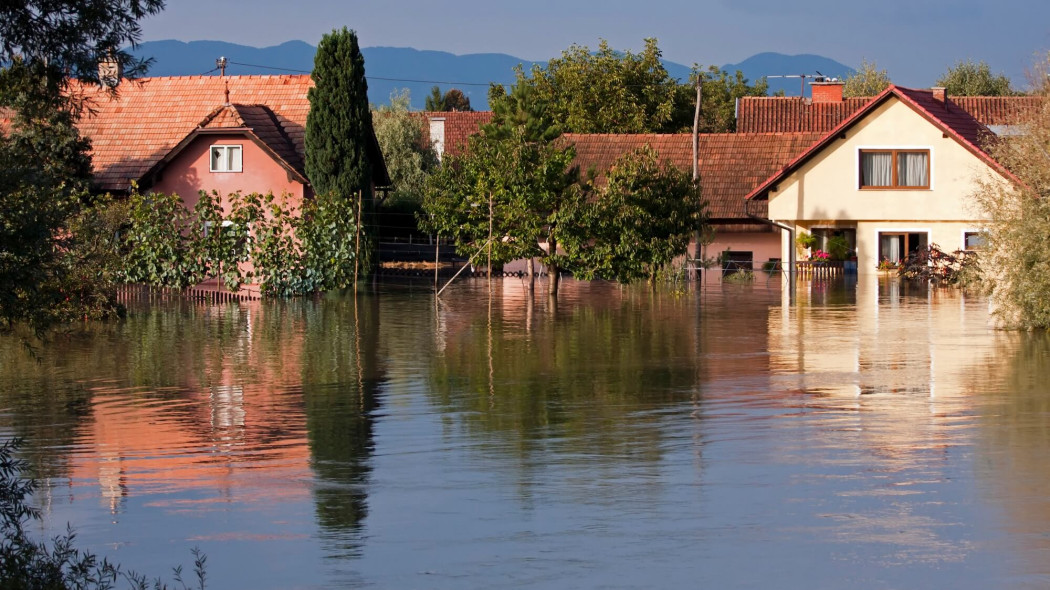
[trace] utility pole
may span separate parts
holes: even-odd
[[[491,254],[493,234],[493,196],[491,190],[489,193],[489,232],[487,250],[488,248],[487,255],[488,258],[487,263],[487,273],[490,281],[492,277],[492,258]]]
[[[699,125],[701,109],[702,92],[703,72],[697,72],[696,89],[696,102],[694,114],[692,141],[692,177],[694,184],[699,182],[699,166],[698,162],[699,152]],[[697,265],[695,272],[695,277],[698,282],[702,279],[702,275],[703,269],[699,266],[699,262],[703,254],[700,231],[698,229],[694,234],[695,243],[694,250],[694,264]]]
[[[220,77],[225,77],[225,70],[228,62],[226,57],[222,56],[216,60],[216,67],[220,69]]]

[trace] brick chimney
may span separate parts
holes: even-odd
[[[946,88],[944,87],[931,87],[932,94],[932,98],[936,101],[943,104],[946,103],[947,99]]]
[[[812,103],[839,103],[843,101],[843,92],[844,82],[836,80],[826,80],[824,81],[815,81],[811,83],[812,95]]]
[[[114,54],[111,52],[98,61],[98,76],[100,84],[104,87],[112,89],[119,85],[123,75],[122,67],[120,62]]]

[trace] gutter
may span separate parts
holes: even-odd
[[[755,215],[750,212],[751,199],[744,199],[745,211],[745,215],[751,219],[780,229],[788,232],[789,236],[788,263],[786,271],[782,263],[781,271],[785,273],[788,278],[791,298],[793,300],[796,288],[797,276],[796,251],[794,246],[796,237],[795,232],[795,228],[781,222]]]

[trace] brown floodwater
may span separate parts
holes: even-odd
[[[871,277],[852,282],[800,282],[794,300],[783,296],[779,280],[761,275],[752,285],[710,283],[678,294],[568,280],[557,303],[529,295],[519,280],[458,282],[436,300],[428,285],[386,284],[356,298],[221,305],[169,302],[135,306],[125,321],[83,326],[39,349],[36,360],[12,337],[0,338],[0,435],[26,437],[23,453],[43,485],[35,498],[46,516],[31,528],[44,537],[75,527],[79,545],[153,577],[179,564],[191,567],[190,548],[202,548],[210,588],[806,588],[1046,588],[1050,581],[1050,337],[991,330],[985,301],[978,297]]]

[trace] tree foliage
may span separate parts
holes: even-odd
[[[436,154],[428,142],[425,119],[410,112],[410,98],[409,91],[391,94],[390,104],[381,106],[373,110],[373,124],[393,186],[393,192],[383,203],[383,209],[416,211],[420,208],[427,175],[439,165]]]
[[[562,241],[574,273],[577,277],[613,279],[626,284],[643,278],[655,283],[658,272],[679,256],[686,254],[690,238],[702,225],[705,205],[700,198],[700,188],[687,173],[666,162],[661,163],[655,150],[647,146],[620,156],[608,172],[607,182],[583,208],[582,214],[572,217],[577,223],[567,234],[573,238]]]
[[[497,137],[484,133],[471,137],[466,152],[459,156],[447,156],[440,170],[430,177],[424,202],[424,214],[420,220],[425,229],[450,239],[462,256],[472,256],[489,243],[491,219],[491,252],[493,263],[499,265],[520,258],[539,257],[553,274],[558,269],[557,244],[561,237],[564,212],[581,203],[584,197],[578,181],[578,169],[572,165],[575,154],[574,149],[547,142],[530,141],[522,129],[508,137]],[[541,243],[548,245],[546,250],[540,247]]]
[[[985,61],[976,62],[969,59],[964,61],[959,61],[948,69],[937,81],[935,85],[944,87],[949,96],[1009,96],[1018,94],[1011,89],[1011,83],[1008,77],[1002,74],[992,74],[990,67]]]
[[[680,99],[676,103],[679,110],[674,122],[672,131],[691,131],[695,105],[695,81],[698,76],[702,76],[701,108],[699,126],[699,133],[725,133],[734,132],[736,128],[736,105],[739,98],[750,96],[766,96],[768,92],[768,84],[765,78],[761,78],[752,83],[738,70],[733,74],[711,65],[706,71],[695,70],[691,77],[691,83],[680,87]]]
[[[1009,182],[995,177],[982,180],[974,196],[979,210],[989,221],[986,227],[986,245],[980,250],[981,266],[985,286],[989,292],[995,316],[1004,327],[1021,329],[1050,328],[1050,154],[1050,101],[1044,101],[1039,110],[1031,114],[1022,133],[1000,137],[989,149],[992,156],[1010,170],[1019,182]]]
[[[75,79],[97,81],[97,67],[100,57],[111,57],[119,61],[129,78],[143,72],[149,63],[135,58],[122,49],[127,45],[136,43],[142,33],[139,22],[142,18],[160,12],[164,6],[164,0],[76,0],[57,2],[50,0],[23,0],[0,2],[0,64],[10,64],[19,58],[30,64],[45,64],[58,74],[57,80]]]
[[[22,321],[39,328],[64,319],[58,312],[58,306],[67,299],[63,284],[69,272],[62,253],[71,246],[68,230],[71,219],[78,213],[87,196],[90,179],[89,143],[79,136],[68,101],[58,92],[59,79],[46,64],[17,59],[0,71],[0,105],[12,109],[14,114],[9,132],[0,134],[0,326]]]
[[[459,89],[453,88],[442,94],[439,86],[436,85],[432,87],[430,95],[427,96],[425,102],[425,110],[432,112],[450,112],[454,111],[469,112],[473,111],[470,103],[470,99]]]
[[[892,83],[886,69],[878,69],[876,62],[869,62],[865,59],[855,72],[844,79],[843,97],[869,97],[877,95],[887,88]]]
[[[315,84],[308,92],[310,111],[307,118],[305,140],[305,169],[315,193],[330,198],[340,198],[357,203],[361,220],[366,229],[361,231],[359,261],[359,272],[366,273],[371,270],[376,241],[369,224],[374,208],[371,180],[372,165],[368,152],[368,145],[374,133],[367,95],[364,60],[359,47],[356,33],[344,27],[323,36],[317,48],[312,76]]]
[[[121,264],[125,281],[162,287],[181,288],[197,284],[210,277],[217,277],[228,290],[236,290],[246,283],[257,282],[264,295],[282,297],[347,288],[354,284],[355,268],[366,263],[357,259],[355,202],[327,192],[307,201],[299,208],[291,207],[284,198],[271,195],[234,193],[225,197],[201,191],[195,208],[188,210],[178,195],[153,193],[147,196],[135,193],[129,197],[128,225],[119,248],[124,254]]]
[[[308,92],[310,107],[306,125],[305,146],[305,160],[306,172],[316,194],[334,193],[348,199],[361,192],[367,200],[371,198],[371,167],[366,147],[373,132],[371,115],[368,104],[364,62],[355,32],[344,28],[323,36],[317,47],[312,75],[315,85]]]
[[[164,0],[78,0],[60,3],[37,0],[0,3],[0,107],[13,113],[10,128],[0,134],[0,329],[24,321],[40,333],[53,323],[86,316],[98,316],[116,308],[107,278],[113,270],[102,267],[108,259],[94,248],[100,244],[90,232],[105,226],[106,215],[91,215],[83,209],[92,203],[88,195],[91,173],[88,142],[80,137],[74,122],[84,106],[79,97],[68,91],[70,76],[96,81],[98,58],[106,56],[121,63],[128,74],[140,73],[146,64],[133,58],[120,48],[136,42],[140,36],[139,19],[162,10]],[[72,235],[74,225],[83,233],[79,236]]]
[[[645,48],[639,53],[615,51],[605,40],[601,41],[597,51],[593,52],[586,46],[574,45],[563,51],[561,57],[552,59],[544,66],[536,64],[528,74],[519,68],[513,94],[524,86],[531,86],[535,94],[533,100],[546,105],[549,117],[561,123],[563,132],[586,133],[639,133],[677,130],[678,125],[674,118],[679,83],[664,68],[656,39],[645,39]]]

